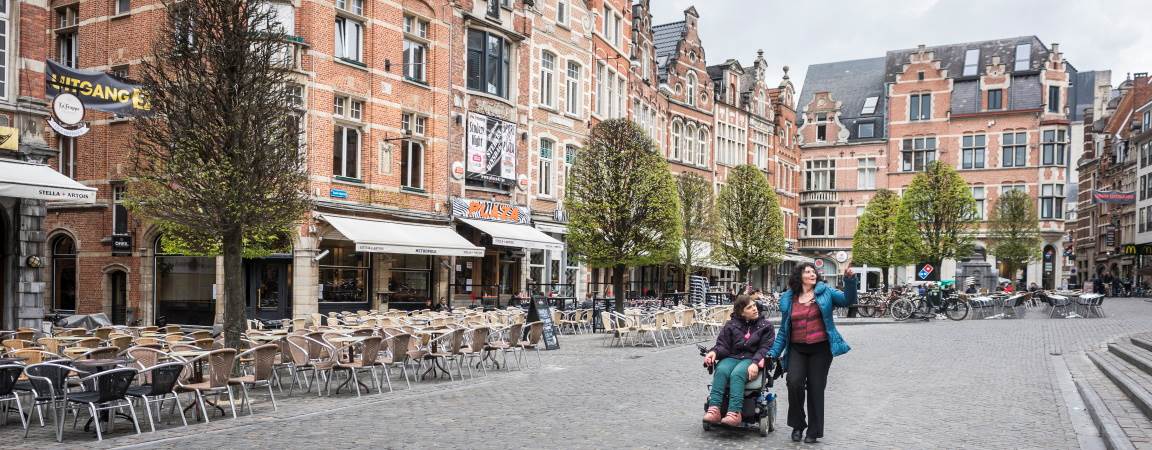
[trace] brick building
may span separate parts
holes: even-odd
[[[1025,190],[1037,200],[1043,259],[1029,265],[1022,274],[1002,274],[983,241],[988,224],[980,224],[974,254],[943,263],[942,278],[976,277],[984,288],[996,284],[995,275],[1036,283],[1052,289],[1063,277],[1064,230],[1065,201],[1068,196],[1071,128],[1078,118],[1069,102],[1076,100],[1075,69],[1065,61],[1056,44],[1050,48],[1033,36],[1015,38],[889,51],[884,58],[834,63],[815,68],[816,77],[806,84],[800,102],[804,117],[800,133],[803,143],[807,186],[830,188],[831,192],[810,192],[801,201],[808,227],[801,248],[835,269],[850,259],[850,239],[856,228],[856,219],[876,187],[902,191],[929,162],[939,161],[953,165],[969,183],[983,219],[1001,193],[1013,189]],[[909,272],[898,271],[896,280],[911,279]]]

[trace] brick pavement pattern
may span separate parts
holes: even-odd
[[[0,430],[3,447],[46,448],[58,447],[235,448],[322,446],[332,448],[360,447],[407,448],[696,448],[793,448],[783,418],[777,418],[778,431],[764,438],[751,433],[702,432],[700,422],[708,379],[694,345],[659,348],[605,348],[601,336],[561,336],[562,350],[545,353],[544,365],[524,370],[495,373],[462,382],[421,384],[389,394],[354,397],[282,396],[278,413],[256,395],[256,415],[184,427],[165,425],[158,433],[131,434],[120,423],[114,437],[96,445],[92,434],[66,429],[65,444],[57,446],[50,428],[36,428],[25,441],[12,421]],[[1108,305],[1108,319],[1043,319],[1037,310],[1026,320],[977,320],[843,327],[842,332],[854,350],[834,361],[829,384],[826,437],[817,445],[828,448],[1079,448],[1053,369],[1053,359],[1099,348],[1101,344],[1122,335],[1152,330],[1152,303],[1136,300],[1112,300]],[[785,386],[778,384],[781,414],[786,411]]]

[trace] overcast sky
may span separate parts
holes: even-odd
[[[654,25],[683,20],[683,11],[694,4],[700,16],[700,32],[709,66],[735,57],[745,66],[754,61],[756,49],[763,49],[769,65],[769,80],[780,80],[782,65],[791,66],[790,74],[799,94],[807,66],[811,64],[884,56],[886,50],[913,48],[920,44],[938,45],[1036,34],[1044,44],[1058,43],[1067,60],[1080,71],[1111,69],[1114,87],[1130,72],[1152,72],[1152,7],[1149,0],[802,0],[652,0]]]

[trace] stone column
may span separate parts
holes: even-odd
[[[16,265],[14,273],[15,293],[14,303],[15,307],[15,326],[20,327],[28,327],[39,329],[44,315],[44,292],[45,284],[41,279],[41,268],[29,266],[29,258],[34,255],[44,262],[45,258],[41,253],[45,239],[45,234],[41,228],[46,209],[43,201],[23,199],[17,202],[15,220],[17,245],[14,257]]]
[[[216,267],[215,272],[215,282],[214,286],[215,298],[215,303],[214,324],[222,324],[224,314],[226,297],[225,286],[225,275],[224,260],[223,256],[218,256],[214,258]]]
[[[314,259],[317,254],[318,239],[310,236],[303,237],[297,236],[293,247],[292,312],[292,318],[307,318],[310,314],[319,312],[318,303],[318,264]]]

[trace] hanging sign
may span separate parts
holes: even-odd
[[[151,107],[141,86],[121,81],[104,72],[78,70],[61,65],[48,59],[45,70],[46,84],[45,91],[47,96],[54,97],[69,92],[82,101],[84,106],[91,109],[127,116],[151,115]]]
[[[460,161],[454,161],[451,166],[451,174],[454,179],[459,180],[464,177],[466,172],[464,164]]]
[[[1093,203],[1134,204],[1136,201],[1136,196],[1135,192],[1103,191],[1093,191],[1092,196]]]
[[[53,100],[51,105],[53,116],[48,118],[47,120],[51,128],[61,135],[68,137],[77,137],[86,134],[89,130],[88,126],[82,122],[85,115],[85,108],[83,102],[76,96],[70,93],[65,92],[57,95]]]
[[[19,129],[11,127],[0,127],[0,149],[7,150],[18,150],[19,144]]]
[[[467,129],[467,175],[471,178],[500,183],[514,183],[516,176],[516,146],[515,139],[517,128],[516,124],[470,111]]]

